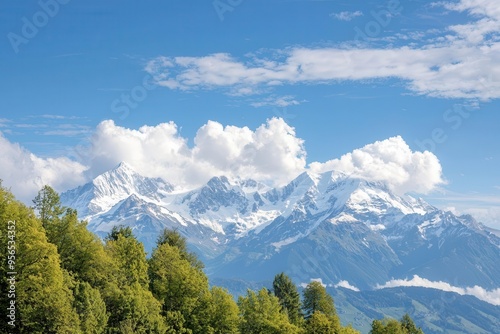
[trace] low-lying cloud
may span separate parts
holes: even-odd
[[[347,289],[358,292],[361,290],[355,286],[351,285],[348,281],[344,280],[342,280],[338,282],[340,283],[335,284],[334,287],[337,288],[341,287]]]
[[[12,143],[5,138],[0,131],[0,151],[2,155],[2,159],[0,159],[0,178],[3,182],[3,186],[11,188],[16,197],[30,204],[37,192],[46,184],[51,184],[55,189],[64,190],[81,185],[85,180],[84,173],[88,168],[81,163],[73,161],[65,157],[51,158],[42,158],[35,155],[16,143]]]
[[[394,279],[376,287],[376,289],[392,288],[397,287],[420,287],[431,288],[449,292],[453,292],[462,295],[470,295],[493,305],[500,305],[500,288],[492,290],[487,290],[479,286],[461,288],[442,281],[431,281],[427,279],[419,277],[418,275],[414,275],[412,279]]]

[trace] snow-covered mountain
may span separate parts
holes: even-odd
[[[174,228],[187,237],[189,245],[205,260],[209,276],[225,279],[242,278],[255,281],[272,279],[277,272],[284,271],[297,281],[304,282],[320,277],[328,285],[344,280],[362,289],[372,288],[393,278],[406,278],[414,275],[466,286],[480,285],[486,288],[500,287],[500,238],[490,229],[484,227],[469,216],[456,216],[433,207],[421,199],[393,194],[384,184],[371,182],[334,171],[316,175],[305,172],[284,187],[272,188],[253,180],[230,179],[224,176],[214,177],[201,187],[188,191],[181,191],[162,179],[141,176],[125,163],[99,176],[89,183],[60,195],[63,204],[77,209],[81,218],[89,221],[89,229],[104,237],[116,225],[130,225],[149,253],[153,247],[157,236],[164,227]]]

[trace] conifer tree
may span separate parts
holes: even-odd
[[[300,325],[302,317],[300,309],[301,308],[300,295],[297,290],[297,288],[290,278],[284,273],[279,273],[281,274],[276,275],[273,282],[273,290],[275,295],[279,300],[282,307],[286,312],[292,324]]]
[[[411,318],[407,312],[400,320],[401,326],[405,332],[407,334],[423,334],[423,332],[421,328],[417,328],[417,327],[414,322]]]

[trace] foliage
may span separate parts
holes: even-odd
[[[335,328],[332,322],[327,315],[319,311],[315,311],[308,319],[306,325],[306,334],[334,334],[338,333]]]
[[[109,316],[106,312],[106,306],[104,300],[103,300],[99,291],[86,282],[76,282],[76,283],[73,289],[74,293],[74,305],[80,319],[80,326],[83,333],[94,334],[100,334],[105,332]]]
[[[119,289],[116,287],[108,294],[107,299],[110,317],[108,322],[109,326],[108,333],[165,333],[167,329],[164,318],[160,315],[161,309],[161,303],[156,300],[149,291],[143,288],[137,281],[130,285],[126,285]]]
[[[177,230],[164,229],[160,235],[157,240],[157,245],[158,247],[164,244],[167,244],[178,249],[180,253],[182,259],[186,260],[194,267],[200,270],[204,268],[202,261],[198,260],[196,254],[189,252],[187,245],[186,240]]]
[[[410,316],[407,314],[405,314],[400,321],[393,319],[388,318],[381,320],[374,320],[372,323],[372,328],[369,334],[423,334],[423,331],[419,328],[417,328]]]
[[[210,293],[210,308],[208,313],[209,317],[209,324],[214,334],[234,334],[239,333],[239,309],[232,296],[225,289],[218,287],[212,287]]]
[[[423,334],[423,332],[421,328],[417,328],[417,327],[414,322],[409,315],[410,314],[406,314],[401,318],[400,323],[401,321],[401,326],[406,334]]]
[[[56,221],[58,218],[64,211],[60,204],[60,200],[59,196],[56,191],[46,184],[38,193],[33,202],[35,204],[35,208],[38,212],[42,225],[46,228],[50,222]]]
[[[60,260],[56,246],[48,242],[41,221],[37,219],[33,211],[21,203],[15,200],[11,194],[0,185],[0,212],[1,244],[0,255],[2,259],[6,259],[7,245],[13,245],[8,241],[15,241],[15,291],[15,300],[17,312],[16,323],[20,333],[79,333],[79,318],[72,306],[73,296],[60,265]],[[7,271],[14,271],[6,267],[7,262],[2,260],[1,272],[2,286],[2,307],[6,305],[7,289]],[[8,234],[9,226],[15,226],[15,234]],[[3,327],[3,332],[10,332]],[[9,221],[16,223],[9,225]]]
[[[209,296],[208,280],[203,271],[184,258],[180,249],[167,243],[162,243],[154,250],[149,263],[150,288],[153,294],[163,305],[163,315],[167,316],[167,312],[179,312],[182,317],[175,317],[175,320],[182,319],[186,322],[185,327],[196,331],[201,330],[203,321],[200,317],[200,313],[204,311],[201,305]]]
[[[241,317],[240,329],[242,333],[254,334],[295,333],[300,333],[300,329],[296,326],[290,323],[286,314],[281,311],[282,309],[278,298],[271,294],[265,288],[257,292],[248,290],[246,297],[239,297],[238,301]]]
[[[281,274],[276,275],[273,282],[273,290],[275,295],[279,300],[282,307],[286,312],[289,318],[290,322],[296,325],[300,325],[302,321],[301,309],[300,295],[297,290],[297,288],[293,283],[291,279],[284,273],[279,273]]]
[[[0,182],[0,257],[7,258],[8,247],[15,238],[16,254],[15,270],[16,316],[17,329],[13,330],[2,321],[0,332],[25,333],[79,333],[90,334],[141,333],[228,334],[277,333],[354,334],[358,332],[350,326],[342,328],[332,298],[319,282],[311,282],[304,290],[302,304],[297,288],[285,273],[276,274],[273,283],[273,292],[263,289],[257,292],[249,290],[235,302],[227,290],[214,286],[209,288],[208,279],[203,270],[203,264],[188,248],[185,238],[174,230],[164,230],[157,240],[157,246],[148,261],[143,246],[135,237],[130,227],[118,226],[113,228],[103,242],[88,230],[86,221],[79,221],[76,210],[62,207],[57,193],[48,186],[42,188],[33,202],[35,207],[29,208],[17,201],[8,190],[2,187]],[[424,334],[406,314],[399,321],[393,319],[373,320],[371,333]],[[9,306],[8,291],[8,262],[3,261],[0,267],[0,306],[5,310]],[[10,231],[14,229],[9,222],[15,222],[15,235]]]
[[[117,279],[120,286],[131,285],[138,282],[143,288],[148,289],[149,287],[148,270],[148,264],[146,259],[146,255],[143,244],[136,239],[133,235],[128,235],[120,233],[116,233],[116,238],[107,238],[105,248],[117,268],[114,274]]]
[[[106,242],[111,241],[117,241],[120,235],[125,238],[134,238],[133,233],[131,228],[127,226],[117,225],[119,226],[113,226],[111,231],[108,234],[105,239]]]

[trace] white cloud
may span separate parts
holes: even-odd
[[[345,21],[350,21],[355,18],[361,16],[363,16],[363,13],[360,11],[348,12],[350,11],[341,11],[343,12],[334,13],[336,12],[331,13],[330,16],[338,20]]]
[[[226,126],[214,121],[209,121],[197,130],[192,146],[188,145],[188,139],[181,136],[173,122],[131,129],[119,126],[110,120],[101,122],[94,131],[87,146],[74,148],[76,162],[66,158],[44,159],[38,157],[0,136],[0,148],[5,158],[0,165],[0,175],[13,189],[14,193],[24,199],[31,198],[43,184],[49,184],[60,191],[79,185],[112,168],[124,160],[142,175],[153,177],[160,177],[182,188],[192,188],[200,185],[217,175],[225,175],[229,177],[251,178],[275,186],[284,185],[304,171],[321,172],[336,169],[373,181],[382,181],[396,191],[428,192],[442,182],[441,167],[437,158],[431,152],[412,152],[400,136],[367,145],[341,157],[324,163],[314,162],[307,168],[304,142],[282,118],[272,118],[254,130],[247,127]]]
[[[361,291],[355,286],[351,285],[348,281],[344,280],[343,280],[333,286],[336,288],[338,288],[340,287],[352,290],[357,292]]]
[[[500,196],[496,195],[487,195],[474,193],[464,194],[456,193],[448,191],[443,191],[440,193],[435,193],[427,199],[443,210],[450,211],[456,215],[470,214],[477,221],[487,226],[500,230]]]
[[[0,177],[3,181],[3,185],[11,188],[18,199],[30,204],[37,192],[45,185],[48,184],[60,191],[75,187],[85,181],[83,174],[86,167],[79,163],[64,157],[56,158],[41,158],[31,153],[19,145],[9,142],[0,132],[0,151],[2,155],[2,159],[0,159]]]
[[[418,275],[415,275],[411,280],[405,279],[394,279],[385,283],[384,285],[377,285],[376,289],[380,289],[398,287],[421,287],[437,289],[449,292],[454,292],[461,295],[469,295],[474,296],[479,299],[494,305],[500,305],[500,288],[492,290],[487,290],[479,286],[469,287],[464,288],[453,286],[446,282],[440,281],[431,281],[427,279],[419,277]]]
[[[496,0],[462,0],[457,2],[452,2],[446,1],[437,3],[448,9],[461,12],[466,11],[473,15],[481,17],[489,17],[500,21],[500,8]]]
[[[282,107],[286,107],[294,105],[299,105],[301,102],[297,100],[292,96],[291,95],[287,95],[285,96],[278,97],[272,96],[268,97],[259,101],[253,102],[249,104],[253,106],[254,107],[265,107],[269,106]]]
[[[93,176],[109,169],[121,161],[127,161],[138,171],[150,176],[160,176],[175,184],[187,187],[195,186],[207,181],[211,176],[223,174],[229,176],[249,177],[259,180],[274,180],[277,184],[285,183],[305,169],[306,158],[302,139],[296,137],[295,130],[280,119],[274,118],[253,131],[246,127],[224,126],[217,122],[210,121],[199,129],[194,139],[194,147],[188,147],[186,139],[180,136],[174,123],[165,123],[154,126],[145,126],[136,131],[115,125],[112,121],[105,121],[100,124],[91,140],[92,144],[90,151],[86,154],[91,161],[91,171]]]
[[[428,151],[422,152],[413,152],[401,137],[397,136],[382,141],[378,141],[344,155],[339,159],[334,159],[323,163],[315,162],[310,164],[310,169],[314,172],[320,173],[330,170],[338,170],[367,180],[384,182],[394,191],[401,194],[411,191],[422,193],[427,193],[435,189],[436,186],[444,183],[442,175],[442,169],[438,158],[432,153]]]
[[[328,286],[327,285],[323,283],[321,278],[311,278],[310,282],[318,282],[324,287]],[[306,288],[309,283],[301,283],[300,285],[301,287]]]
[[[3,118],[0,118],[0,128],[3,127],[7,127],[7,123],[10,123],[11,121],[7,119]]]
[[[497,202],[496,206],[492,206],[474,207],[466,206],[460,209],[462,214],[469,214],[473,216],[477,221],[482,223],[493,228],[500,230],[500,207]]]
[[[251,56],[245,59],[238,59],[226,53],[219,53],[198,57],[159,57],[151,60],[145,68],[155,79],[157,84],[172,89],[190,90],[223,88],[230,94],[236,92],[243,94],[261,93],[267,91],[276,85],[317,84],[334,84],[340,81],[364,81],[370,79],[381,79],[396,78],[401,80],[412,93],[437,97],[479,99],[484,100],[500,98],[500,44],[499,39],[500,23],[497,5],[490,1],[482,0],[463,0],[458,3],[441,4],[448,9],[456,11],[467,11],[471,20],[463,24],[450,26],[438,36],[418,47],[409,46],[377,48],[291,48],[275,52],[267,58]]]

